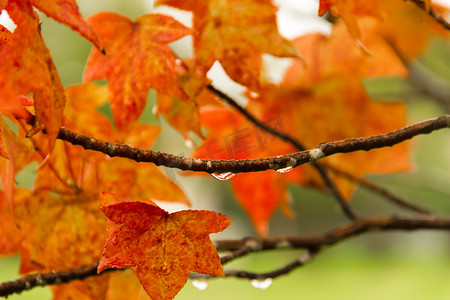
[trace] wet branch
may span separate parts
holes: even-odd
[[[85,266],[75,269],[68,270],[64,272],[53,272],[42,274],[37,273],[25,276],[15,280],[0,283],[0,297],[6,297],[9,295],[16,293],[20,293],[38,286],[44,286],[61,284],[70,282],[76,280],[80,280],[97,275],[97,264],[92,266]]]
[[[268,250],[287,249],[304,249],[308,250],[295,260],[280,268],[264,273],[254,273],[243,270],[225,270],[226,277],[235,277],[251,279],[261,279],[274,278],[285,274],[311,261],[320,251],[325,250],[330,246],[362,234],[375,231],[414,230],[432,229],[437,230],[450,230],[450,218],[418,216],[413,218],[389,217],[358,219],[349,224],[334,229],[323,234],[308,236],[280,237],[261,237],[216,241],[215,246],[218,251],[230,251],[221,257],[222,265],[226,263],[249,254]],[[31,274],[12,281],[0,283],[0,297],[5,297],[15,293],[19,293],[37,286],[56,285],[99,275],[97,265],[85,266],[63,272],[53,272],[42,274]],[[192,273],[191,278],[211,278]],[[120,269],[109,269],[100,274],[109,271],[120,271]]]
[[[386,134],[377,135],[363,138],[355,138],[332,142],[321,143],[311,150],[306,150],[290,154],[273,157],[254,159],[230,160],[204,160],[196,158],[190,158],[157,151],[139,149],[125,144],[114,144],[100,140],[74,132],[62,126],[57,139],[69,142],[74,145],[79,145],[88,150],[94,150],[108,155],[111,157],[121,157],[130,159],[139,162],[146,162],[153,163],[158,166],[166,166],[166,167],[199,172],[216,173],[233,172],[231,173],[254,172],[269,170],[276,170],[288,167],[296,167],[309,162],[314,162],[324,157],[339,153],[347,153],[361,150],[368,151],[374,149],[396,145],[417,135],[429,133],[433,131],[445,128],[450,127],[450,115],[446,115],[440,117],[428,120],[393,131]]]
[[[344,171],[329,165],[324,166],[332,172],[340,175],[341,176],[345,177],[349,180],[354,181],[358,183],[362,186],[372,191],[377,193],[382,196],[386,200],[391,202],[401,207],[423,214],[432,214],[432,212],[427,209],[412,203],[404,199],[385,188],[363,178],[356,178],[350,174]]]

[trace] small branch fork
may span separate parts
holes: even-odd
[[[255,273],[242,270],[225,270],[226,277],[234,277],[260,280],[277,277],[288,273],[296,268],[309,262],[321,251],[330,246],[364,233],[375,231],[414,230],[432,229],[439,230],[450,230],[450,218],[430,217],[421,216],[412,218],[388,217],[358,219],[347,225],[342,226],[321,235],[288,237],[274,237],[246,238],[238,240],[225,240],[215,242],[216,250],[221,251],[229,251],[221,257],[222,265],[248,254],[270,250],[285,249],[302,249],[307,250],[295,260],[278,269],[263,273]],[[97,264],[90,266],[86,266],[61,272],[53,272],[42,274],[31,274],[12,281],[0,283],[0,297],[5,297],[14,293],[19,293],[37,286],[55,285],[83,279],[97,275]],[[205,278],[205,276],[192,274],[190,278]],[[120,269],[110,269],[101,273],[112,271],[120,271]]]
[[[172,154],[141,149],[124,144],[114,144],[83,135],[72,131],[64,127],[61,127],[58,138],[76,145],[81,145],[84,149],[98,151],[113,157],[121,157],[126,158],[140,162],[149,162],[159,166],[199,172],[216,173],[221,173],[230,172],[235,173],[264,171],[269,169],[276,170],[288,167],[296,167],[309,162],[314,162],[324,157],[339,153],[347,153],[361,150],[368,151],[374,149],[396,145],[417,135],[429,133],[433,131],[445,128],[450,127],[450,115],[446,115],[440,117],[428,120],[393,131],[386,134],[377,135],[363,138],[355,138],[334,142],[329,142],[318,144],[315,148],[286,155],[282,155],[274,157],[254,159],[230,160],[205,160],[174,155]]]

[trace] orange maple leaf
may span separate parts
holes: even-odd
[[[450,38],[450,31],[446,29],[429,15],[426,11],[420,8],[411,1],[393,0],[378,0],[383,17],[383,22],[378,22],[378,34],[384,38],[396,51],[403,60],[409,61],[420,55],[426,50],[430,40],[433,38],[440,37],[446,39]],[[441,10],[448,12],[448,8],[444,8],[441,6],[433,5],[437,11]],[[426,0],[425,5],[430,1]]]
[[[219,61],[231,79],[254,90],[260,90],[261,54],[266,53],[281,57],[298,57],[297,52],[290,42],[281,36],[277,30],[276,13],[277,7],[269,0],[228,0],[224,1],[218,0],[201,1],[189,0],[159,0],[156,4],[165,4],[186,10],[194,11],[194,29],[199,33],[194,36],[195,64],[204,74],[209,70],[215,61]]]
[[[134,22],[126,17],[118,14],[103,12],[90,17],[88,21],[99,35],[106,51],[106,55],[101,54],[97,49],[93,49],[89,57],[84,74],[84,81],[89,81],[107,78],[111,108],[115,123],[120,130],[126,130],[128,126],[138,119],[146,105],[148,90],[153,87],[158,93],[184,99],[188,98],[178,83],[175,71],[176,65],[175,56],[167,44],[191,33],[191,30],[171,17],[157,14],[150,14],[141,16]]]
[[[20,101],[16,96],[26,95],[30,92],[34,93],[34,102],[37,122],[28,135],[32,135],[44,128],[46,129],[49,153],[53,150],[56,138],[60,128],[65,101],[63,88],[49,52],[43,41],[40,31],[39,20],[31,5],[26,1],[9,2],[6,8],[9,14],[17,26],[0,54],[0,88],[2,92],[0,96],[1,110],[15,112],[18,108],[23,109]]]
[[[105,299],[105,296],[109,288],[108,280],[111,276],[111,274],[102,274],[102,275],[94,277],[87,278],[83,280],[72,281],[66,284],[60,285],[51,285],[53,300],[68,300],[72,299],[83,300],[90,300]],[[129,297],[125,299],[136,299]]]
[[[19,195],[15,195],[14,199],[15,203],[14,210],[16,221],[22,231],[27,233],[24,237],[20,250],[21,256],[20,272],[24,273],[35,270],[44,272],[78,267],[84,265],[89,265],[99,261],[101,254],[101,248],[104,241],[104,232],[106,225],[106,220],[98,207],[97,194],[80,192],[69,195],[54,196],[48,191],[41,189],[33,192],[24,191]]]
[[[89,25],[83,18],[78,9],[77,4],[75,0],[29,0],[30,3],[44,13],[49,17],[55,20],[68,26],[94,44],[98,49],[102,50],[102,48],[98,37],[91,27]]]
[[[320,0],[319,9],[319,17],[329,10],[332,15],[336,17],[341,16],[346,24],[348,29],[352,35],[364,50],[365,48],[361,42],[361,30],[358,24],[356,16],[359,15],[366,15],[381,18],[381,14],[379,10],[378,4],[378,0]]]
[[[186,141],[190,140],[189,134],[192,130],[198,136],[202,137],[201,126],[198,104],[194,101],[191,100],[187,101],[183,101],[176,98],[171,97],[163,95],[159,95],[157,98],[156,115],[162,114],[165,118],[169,124],[181,133]]]
[[[107,230],[107,241],[98,268],[98,273],[108,268],[126,268],[131,267],[136,270],[137,276],[146,291],[152,299],[172,299],[184,285],[188,278],[191,271],[217,276],[224,276],[219,257],[214,246],[209,238],[208,234],[222,231],[230,225],[231,219],[221,214],[209,211],[186,210],[170,214],[158,207],[151,201],[143,199],[134,202],[124,199],[116,198],[115,194],[105,193],[100,193],[100,201],[103,211],[109,219]]]
[[[369,18],[376,22],[377,31],[370,33],[379,37],[383,37],[402,55],[404,60],[409,60],[420,54],[425,50],[429,38],[433,36],[449,36],[448,30],[445,29],[428,15],[428,12],[431,7],[431,0],[425,0],[425,10],[421,9],[415,4],[410,1],[396,0],[320,0],[319,15],[322,15],[328,11],[334,16],[341,16],[352,36],[366,52],[372,54],[372,49],[361,39],[368,27],[361,26],[362,16],[369,16],[375,18]],[[436,9],[440,10],[438,5],[434,5]],[[411,34],[411,30],[414,30],[414,34]]]
[[[108,291],[106,296],[106,300],[120,300],[126,298],[130,299],[143,300],[152,300],[149,296],[145,291],[136,276],[135,272],[129,269],[118,272],[114,272],[110,274]]]
[[[308,148],[322,142],[339,140],[354,137],[370,136],[387,132],[405,126],[406,112],[404,103],[374,103],[364,89],[362,82],[364,78],[378,76],[407,76],[407,70],[391,48],[383,39],[371,34],[375,31],[374,20],[365,20],[360,24],[368,29],[362,37],[373,52],[372,56],[364,55],[352,41],[352,37],[347,31],[343,23],[339,21],[334,27],[330,37],[319,34],[312,34],[300,37],[293,42],[304,55],[308,67],[295,61],[287,71],[282,84],[278,87],[266,89],[261,99],[255,99],[263,102],[267,111],[278,111],[288,131]],[[408,158],[408,146],[406,142],[389,149],[374,150],[367,153],[357,152],[344,155],[337,155],[324,159],[322,163],[328,164],[351,174],[358,179],[368,173],[387,173],[407,170],[411,167]],[[336,184],[346,199],[350,199],[355,187],[354,183],[345,178],[336,176]],[[321,180],[311,168],[305,167],[301,184],[312,186],[323,186]],[[364,124],[364,126],[355,126],[355,124]]]

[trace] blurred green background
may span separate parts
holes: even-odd
[[[176,299],[376,299],[450,299],[450,285],[447,281],[450,276],[450,236],[448,232],[414,231],[415,232],[373,233],[354,238],[332,247],[319,254],[313,262],[286,275],[278,278],[264,291],[255,289],[248,280],[232,279],[211,280],[207,289],[201,292],[188,283]],[[450,215],[450,150],[450,141],[447,129],[413,139],[413,160],[417,168],[410,173],[385,176],[369,176],[370,179],[413,201],[444,215]],[[343,224],[346,220],[340,213],[334,199],[317,191],[293,186],[290,189],[294,200],[293,209],[297,215],[296,220],[288,220],[277,210],[270,226],[270,235],[284,235],[315,234]],[[212,238],[238,238],[255,234],[246,215],[234,199],[227,182],[220,182],[212,178],[182,177],[175,170],[164,169],[166,173],[183,187],[193,203],[194,208],[221,211],[234,219],[230,229]],[[85,62],[91,48],[89,43],[66,27],[42,16],[42,30],[65,86],[80,83]],[[447,107],[407,80],[395,77],[366,81],[367,88],[375,98],[389,101],[406,100],[409,110],[409,123],[445,114]],[[448,42],[436,41],[419,63],[429,71],[430,80],[450,88],[450,47]],[[269,271],[294,259],[299,253],[295,251],[273,251],[250,256],[226,266],[230,268],[240,268],[252,271]],[[78,2],[83,15],[87,17],[100,10],[120,12],[132,18],[151,11],[151,5],[142,1],[103,1],[95,2],[84,0]],[[193,151],[186,147],[181,136],[168,126],[164,119],[156,120],[150,112],[155,98],[150,92],[149,104],[143,117],[145,121],[157,123],[163,127],[163,131],[154,149],[187,155]],[[358,188],[351,205],[362,215],[406,214],[370,191]],[[18,278],[19,257],[0,258],[0,282]],[[51,299],[49,288],[36,288],[18,295],[13,295],[8,299]],[[30,187],[36,165],[31,165],[18,175],[17,183]],[[186,20],[190,20],[184,13],[177,13]],[[174,44],[175,49],[180,48],[179,44]],[[180,43],[189,43],[189,38]]]

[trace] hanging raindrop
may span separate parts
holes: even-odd
[[[220,180],[228,180],[235,176],[235,174],[231,172],[228,172],[224,173],[219,173],[221,174],[215,173],[210,174],[217,179]]]
[[[193,286],[199,290],[201,291],[206,289],[208,286],[208,281],[204,280],[193,279],[192,282],[191,280]]]
[[[251,280],[251,282],[252,286],[258,289],[264,290],[269,287],[272,283],[272,278],[267,278],[264,280],[255,279]]]
[[[286,173],[294,169],[293,168],[292,166],[291,166],[290,166],[283,168],[275,170],[279,173]]]

